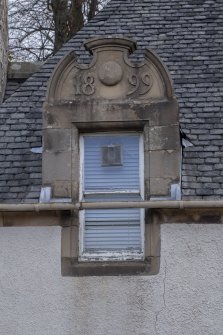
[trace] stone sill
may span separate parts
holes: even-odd
[[[119,276],[142,275],[154,275],[158,274],[160,265],[160,257],[148,257],[143,261],[137,261],[103,262],[78,262],[78,260],[73,258],[67,258],[63,257],[61,261],[61,268],[62,276],[82,277],[83,276]]]

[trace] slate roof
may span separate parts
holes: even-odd
[[[143,56],[143,48],[149,47],[156,51],[166,65],[171,73],[180,108],[180,121],[183,129],[195,146],[184,149],[182,169],[182,191],[184,199],[217,198],[223,196],[223,124],[222,119],[223,81],[223,11],[222,0],[114,0],[72,39],[34,75],[25,82],[0,108],[0,159],[1,163],[0,172],[0,202],[34,202],[38,201],[41,184],[41,154],[32,153],[31,148],[41,146],[41,137],[42,117],[41,110],[46,91],[47,82],[54,67],[61,57],[72,48],[84,63],[90,60],[88,54],[83,47],[83,41],[96,35],[118,34],[135,38],[139,49],[134,57],[140,60]]]

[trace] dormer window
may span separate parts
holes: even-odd
[[[128,56],[137,48],[135,42],[127,38],[109,37],[111,38],[94,38],[86,42],[85,47],[93,54],[92,63],[83,65],[77,63],[73,53],[68,54],[58,65],[51,78],[44,110],[43,186],[51,187],[53,199],[70,199],[73,203],[86,202],[78,207],[86,210],[77,210],[71,214],[70,226],[62,228],[62,275],[80,276],[91,275],[112,275],[153,274],[159,272],[160,246],[160,219],[148,209],[134,208],[134,203],[131,209],[113,207],[112,202],[140,202],[157,199],[168,199],[171,195],[171,186],[180,182],[181,154],[179,135],[178,108],[168,72],[158,57],[151,50],[146,49],[144,62],[132,64]],[[107,203],[111,203],[110,209],[106,209]]]

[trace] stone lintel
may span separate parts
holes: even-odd
[[[74,102],[63,104],[45,104],[45,109],[43,125],[44,128],[71,128],[73,123],[82,129],[87,128],[91,128],[91,124],[98,124],[98,126],[111,123],[112,124],[128,123],[135,122],[143,127],[146,122],[150,121],[150,126],[166,126],[178,124],[178,107],[175,100],[171,101],[165,101],[157,101],[152,103],[144,104],[137,102],[129,102],[122,103],[113,101],[112,103],[108,101],[104,102],[92,102],[88,101],[82,102]]]

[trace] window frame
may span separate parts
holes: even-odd
[[[84,195],[115,195],[134,194],[140,196],[143,201],[145,199],[144,176],[144,135],[142,131],[100,131],[102,132],[86,133],[79,133],[79,148],[80,166],[79,201],[84,201]],[[133,135],[139,135],[139,190],[132,190],[110,191],[104,192],[98,191],[84,191],[84,136],[101,136],[103,135],[109,135],[107,136],[120,135],[126,136]],[[107,261],[111,262],[124,261],[143,261],[145,258],[145,209],[139,209],[140,213],[140,228],[141,244],[141,248],[140,252],[123,250],[115,251],[104,251],[90,252],[84,251],[84,244],[85,222],[85,210],[81,210],[79,213],[79,254],[78,261],[83,262],[91,262],[96,261],[103,262]]]

